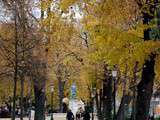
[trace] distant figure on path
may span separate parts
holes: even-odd
[[[151,116],[151,119],[149,120],[154,120],[154,116],[155,115]]]
[[[81,106],[76,113],[76,120],[81,120],[83,112],[83,110]]]
[[[81,114],[79,110],[76,112],[76,120],[80,120],[81,116]]]
[[[63,113],[66,113],[68,111],[69,99],[66,97],[64,97],[62,101],[63,109]]]
[[[71,110],[69,109],[67,113],[66,119],[69,120],[74,120],[74,116]]]
[[[85,110],[83,114],[83,120],[90,120],[90,112],[89,114],[88,110]]]

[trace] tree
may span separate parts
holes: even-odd
[[[4,44],[2,47],[5,51],[7,53],[6,55],[4,54],[5,57],[3,58],[10,64],[7,64],[7,67],[12,70],[12,74],[14,73],[13,78],[14,76],[14,83],[13,88],[14,86],[13,95],[13,100],[12,119],[14,120],[15,118],[16,99],[17,93],[17,84],[19,79],[21,82],[21,98],[20,102],[21,110],[21,120],[23,119],[23,107],[24,87],[24,82],[25,78],[27,75],[29,63],[30,57],[30,53],[32,49],[33,49],[35,45],[35,41],[31,38],[36,35],[32,34],[29,34],[29,30],[33,31],[33,29],[29,24],[28,22],[30,21],[31,23],[31,19],[27,17],[30,11],[29,12],[29,8],[30,6],[25,3],[28,2],[28,3],[31,1],[2,1],[2,2],[4,6],[3,7],[11,13],[7,16],[10,18],[13,18],[14,24],[12,23],[12,19],[6,24],[11,24],[13,28],[12,27],[8,34],[14,35],[8,39],[8,42],[6,39],[8,38],[5,36],[4,35],[2,41]],[[14,36],[14,40],[12,37]]]
[[[145,62],[142,73],[142,77],[140,82],[137,87],[138,94],[137,97],[136,115],[136,119],[138,120],[143,119],[148,119],[149,115],[150,102],[151,100],[153,89],[154,82],[155,76],[155,69],[154,71],[155,64],[155,60],[156,54],[153,52],[149,54],[150,59],[145,61]],[[155,12],[159,13],[159,11],[156,11],[156,6],[157,2],[155,1],[144,1],[144,3],[140,2],[142,1],[137,1],[137,3],[142,10],[141,12],[143,16],[143,24],[148,24],[157,16],[154,16]],[[144,30],[144,39],[145,41],[151,39],[149,35],[149,28]],[[142,7],[146,7],[147,8],[146,10]],[[155,40],[160,38],[158,38],[156,36]]]
[[[84,3],[86,12],[85,10],[86,15],[84,19],[84,24],[89,34],[90,42],[92,48],[91,51],[91,58],[95,61],[99,61],[104,62],[112,68],[112,66],[117,65],[121,73],[121,78],[124,79],[120,82],[125,85],[123,85],[123,96],[128,95],[129,89],[129,85],[127,85],[130,81],[129,77],[132,77],[132,73],[135,65],[138,61],[138,69],[142,70],[142,67],[145,61],[145,60],[149,58],[150,53],[154,52],[157,47],[158,49],[158,44],[156,47],[156,44],[152,41],[143,41],[143,31],[146,27],[147,26],[143,25],[142,20],[137,20],[136,16],[140,16],[138,7],[136,3],[137,2],[130,0],[132,1],[121,1],[123,2],[115,1],[106,1],[108,2],[103,1],[89,2]],[[124,106],[126,102],[122,101],[124,100],[123,98],[121,102],[123,106],[122,108],[120,105],[120,111],[124,111]],[[121,112],[120,116],[123,116],[121,119],[124,119],[125,115],[124,117],[124,112]],[[70,6],[70,3],[79,3],[76,1],[70,1],[69,4]],[[149,98],[147,103],[149,103],[150,99]],[[123,10],[123,13],[119,12]],[[143,72],[142,74],[142,79],[143,77]],[[116,6],[116,10],[115,8],[114,6]],[[136,23],[135,25],[133,24]],[[143,107],[138,107],[141,108]]]

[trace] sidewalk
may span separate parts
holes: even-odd
[[[66,113],[55,113],[53,114],[54,120],[66,120]],[[0,120],[11,120],[11,118],[0,118]],[[46,120],[50,120],[50,116],[48,116],[47,115]],[[30,120],[28,118],[24,118],[24,120]],[[16,120],[21,120],[18,118],[16,118]],[[34,120],[34,117],[32,117],[32,120]],[[95,120],[97,120],[95,116],[94,119]]]

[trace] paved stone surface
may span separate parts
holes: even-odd
[[[65,115],[66,117],[66,114],[60,113],[57,114],[56,112],[54,115],[53,113],[54,120],[66,120]],[[0,120],[12,120],[9,118],[0,118]],[[49,116],[45,118],[47,119],[45,120],[50,120],[50,116]],[[29,118],[24,118],[24,120],[29,120]],[[21,120],[18,118],[16,118],[16,120]],[[35,120],[33,118],[35,117],[32,117],[32,120]]]
[[[66,114],[62,113],[55,113],[54,115],[53,113],[54,120],[66,120]],[[9,118],[0,118],[0,120],[12,120]],[[45,120],[50,120],[50,116],[49,116],[45,118],[47,119]],[[24,120],[30,120],[28,118],[24,118]],[[16,120],[20,120],[18,117]],[[32,120],[35,120],[33,118],[32,116]],[[98,120],[96,118],[93,120]]]

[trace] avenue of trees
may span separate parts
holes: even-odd
[[[153,95],[153,91],[159,90],[160,72],[160,43],[159,41],[160,37],[159,26],[160,8],[158,0],[38,0],[0,0],[0,6],[2,10],[0,15],[0,101],[1,103],[10,97],[12,100],[12,120],[15,120],[16,99],[18,95],[20,98],[21,120],[23,120],[24,108],[23,98],[26,96],[34,102],[35,108],[35,120],[45,120],[46,103],[51,103],[50,99],[50,85],[54,85],[54,108],[58,108],[62,113],[62,101],[64,97],[70,97],[70,87],[74,82],[77,86],[77,98],[83,100],[87,103],[90,102],[93,106],[93,99],[95,99],[97,110],[98,120],[123,120],[127,119],[127,112],[129,108],[133,108],[129,120],[148,120],[149,116],[150,102]],[[119,107],[116,107],[116,101],[120,102]],[[117,75],[112,75],[115,71]]]

